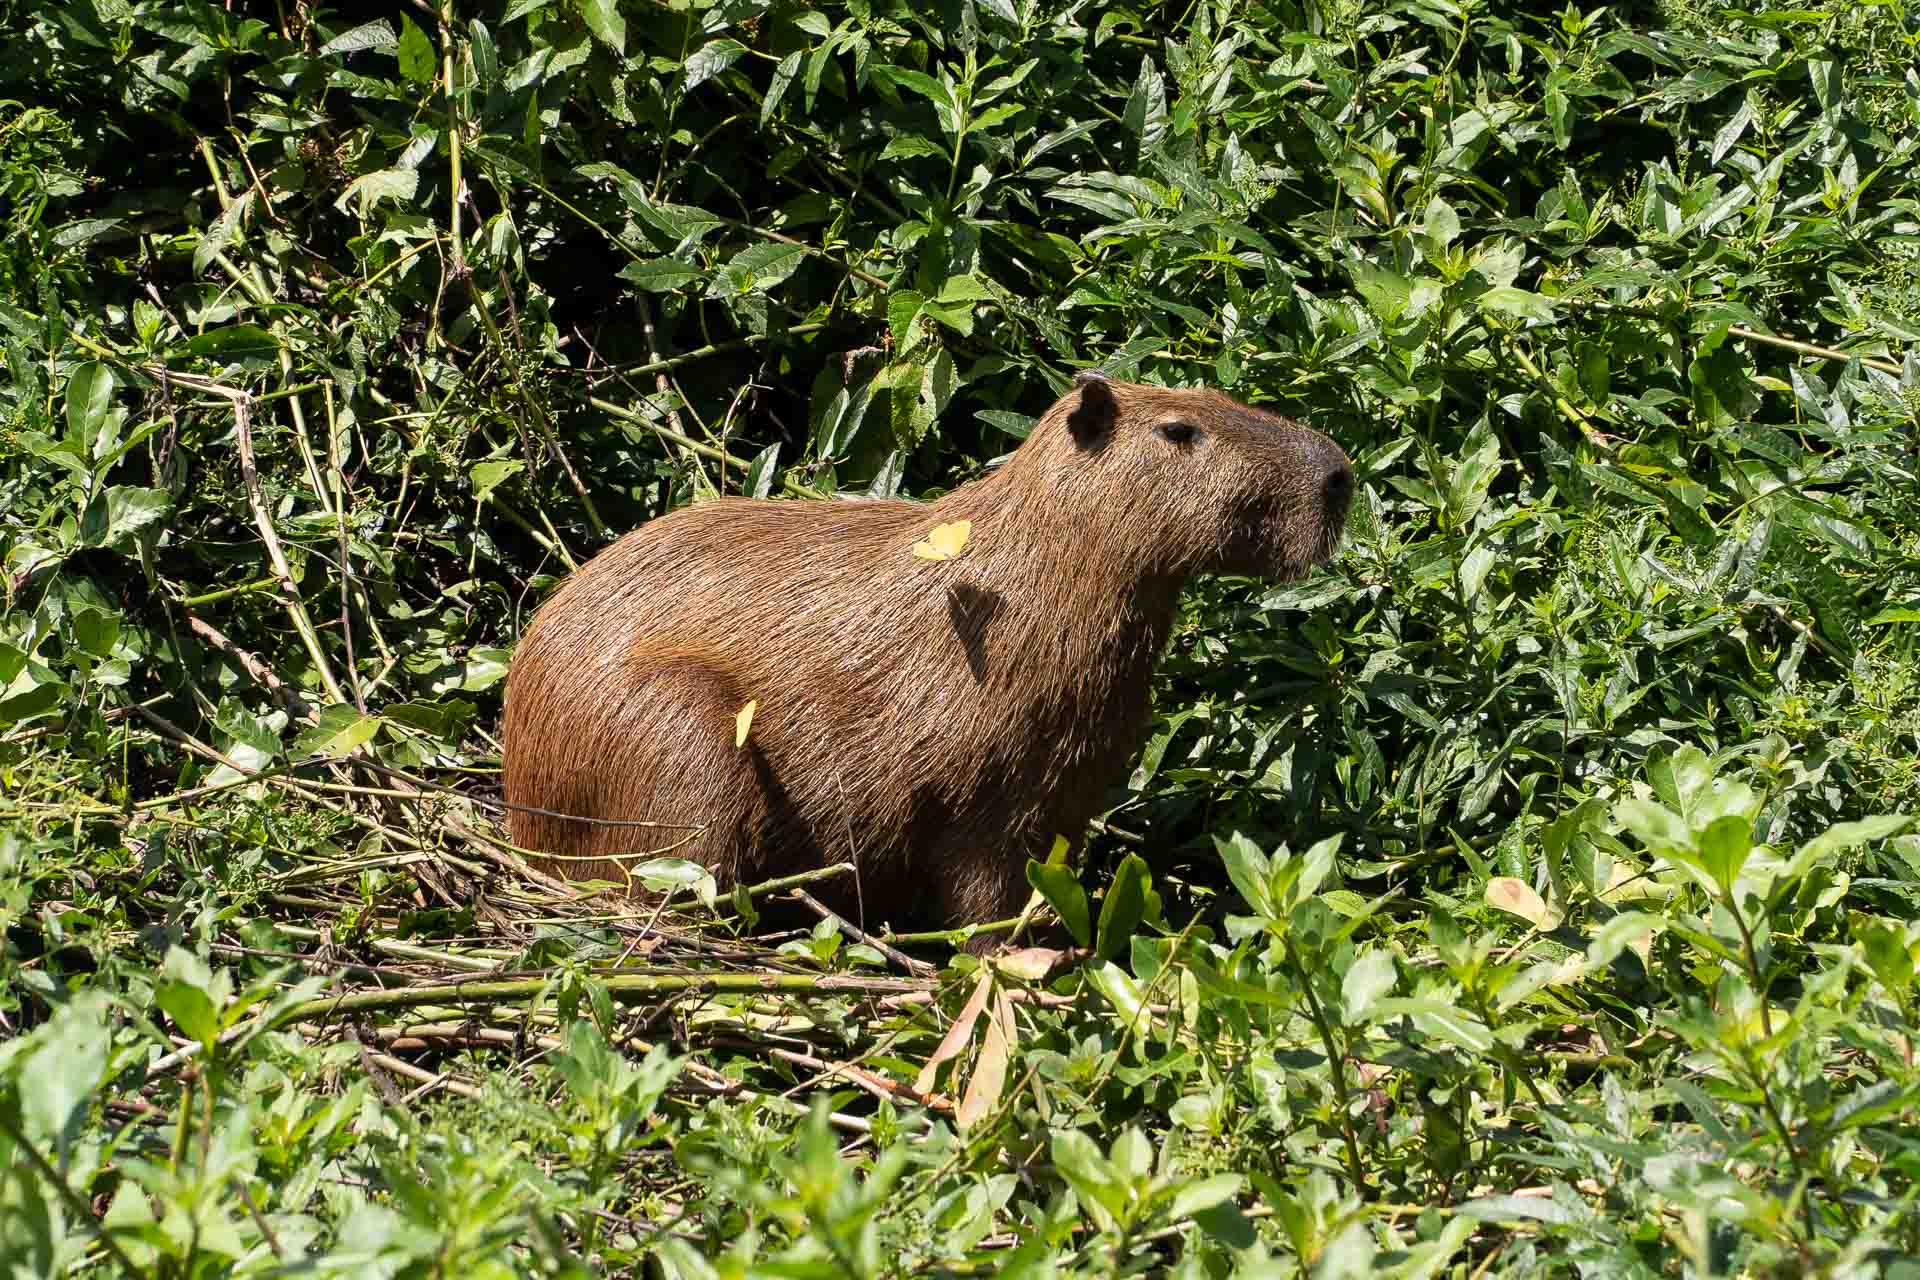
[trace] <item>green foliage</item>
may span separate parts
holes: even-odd
[[[1408,1276],[1907,1275],[1919,1250],[1920,1078],[1920,646],[1920,187],[1920,24],[1902,3],[1529,9],[1435,0],[1130,7],[1119,3],[524,0],[351,19],[320,8],[0,1],[0,1025],[0,1259],[24,1274],[875,1274]],[[545,591],[622,529],[708,494],[931,496],[1012,449],[1078,366],[1133,379],[1218,386],[1329,431],[1361,471],[1346,552],[1304,583],[1207,582],[1191,592],[1156,695],[1161,718],[1080,867],[1028,869],[1073,947],[882,980],[897,958],[829,918],[754,952],[730,937],[761,910],[668,853],[634,872],[707,930],[668,934],[525,888],[473,802],[514,641]]]

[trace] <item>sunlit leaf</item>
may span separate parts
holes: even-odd
[[[939,524],[933,527],[925,538],[915,543],[912,548],[913,555],[923,560],[942,561],[954,559],[961,555],[969,543],[972,527],[971,520],[963,520]]]

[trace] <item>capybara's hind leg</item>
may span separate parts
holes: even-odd
[[[581,835],[577,851],[605,858],[600,877],[624,883],[623,873],[605,874],[617,863],[629,867],[653,857],[679,857],[706,865],[725,886],[755,873],[763,855],[752,846],[767,814],[761,779],[765,767],[752,743],[736,747],[736,716],[746,699],[733,679],[704,661],[677,657],[647,660],[631,681],[614,684],[632,691],[599,708],[599,715],[562,748],[577,771],[566,789],[583,804],[582,815],[602,820],[592,824],[564,824]]]

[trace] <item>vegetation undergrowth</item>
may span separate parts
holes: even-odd
[[[1529,7],[1456,0],[1137,6],[1098,0],[539,0],[400,6],[370,22],[303,5],[0,0],[0,925],[0,1264],[16,1275],[338,1275],[1644,1277],[1920,1276],[1920,481],[1920,22],[1898,1]],[[1208,582],[1191,592],[1158,689],[1159,725],[1078,868],[1032,867],[1053,932],[993,963],[831,916],[787,934],[755,928],[768,905],[806,912],[804,880],[724,896],[670,855],[634,868],[668,902],[638,913],[532,873],[500,838],[494,795],[500,683],[529,612],[569,568],[645,518],[716,493],[930,495],[980,473],[1084,365],[1151,382],[1215,385],[1323,428],[1355,457],[1362,483],[1345,552],[1305,583]]]

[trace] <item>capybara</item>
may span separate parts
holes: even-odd
[[[831,900],[873,923],[974,924],[1018,912],[1026,899],[1025,864],[1063,835],[1076,845],[1150,728],[1149,688],[1185,582],[1198,572],[1293,577],[1328,558],[1340,539],[1355,480],[1348,458],[1327,436],[1209,389],[1163,389],[1082,372],[1001,467],[931,502],[715,499],[651,520],[596,555],[539,608],[509,667],[503,734],[504,792],[509,821],[517,845],[559,855],[560,874],[623,881],[622,866],[664,850],[710,867],[723,887],[851,860],[859,875]],[[971,525],[965,546],[949,558],[926,558],[931,531],[963,520]],[[663,828],[574,821],[552,815],[683,825]],[[745,743],[737,746],[739,712],[755,703]]]

